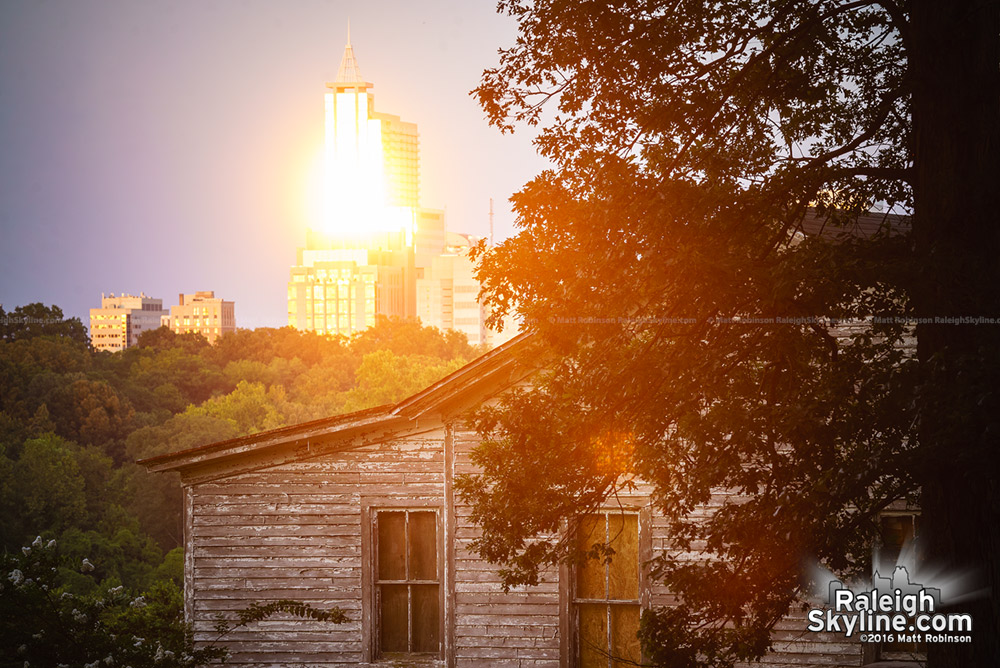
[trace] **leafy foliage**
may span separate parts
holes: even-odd
[[[62,337],[84,345],[88,342],[86,330],[79,318],[65,318],[61,309],[56,306],[48,307],[40,303],[34,303],[17,307],[12,312],[6,313],[0,305],[0,340],[11,341],[23,340],[43,336]]]
[[[364,355],[356,373],[356,386],[342,395],[346,411],[360,410],[364,408],[396,402],[436,381],[463,366],[466,360],[460,358],[447,360],[421,355],[397,355],[388,350],[378,350]]]
[[[1000,544],[978,497],[996,500],[998,432],[994,387],[1000,379],[998,327],[944,323],[942,316],[999,316],[995,206],[983,196],[999,173],[996,100],[1000,94],[1000,11],[997,3],[874,2],[731,0],[716,2],[584,2],[503,0],[498,8],[519,22],[519,38],[474,92],[493,124],[508,131],[521,122],[539,126],[537,148],[554,164],[513,197],[520,233],[492,250],[479,247],[479,276],[497,319],[516,309],[555,361],[530,395],[514,395],[477,418],[484,441],[475,457],[484,470],[460,485],[485,533],[477,544],[483,555],[501,564],[507,584],[532,583],[545,565],[573,559],[572,541],[555,530],[640,478],[653,484],[653,502],[669,521],[674,548],[700,550],[707,559],[685,561],[663,554],[652,572],[681,597],[675,609],[650,611],[641,625],[647,655],[661,666],[727,665],[763,655],[770,630],[809,585],[810,562],[846,574],[866,571],[877,514],[893,502],[920,494],[932,555],[949,568],[985,567],[995,582]],[[988,662],[1000,649],[986,632],[975,637],[975,648],[939,647],[931,651],[939,666]],[[617,477],[594,456],[619,439]],[[974,608],[987,627],[1000,631],[993,603]],[[722,504],[702,520],[708,501]]]
[[[589,509],[597,507],[616,489],[628,489],[629,481],[621,478],[614,450],[605,446],[613,436],[602,416],[583,417],[566,413],[562,397],[514,391],[502,398],[501,405],[483,407],[476,416],[475,427],[485,438],[471,453],[471,460],[483,471],[483,475],[458,477],[455,488],[465,499],[473,502],[471,519],[484,529],[473,545],[488,561],[504,564],[501,574],[505,587],[539,584],[539,572],[542,567],[559,563],[574,543],[571,531],[560,534],[561,524],[566,519],[572,524]],[[537,471],[545,471],[547,480],[543,486],[538,483]],[[604,433],[605,439],[593,439],[594,432]],[[524,425],[532,425],[530,432],[522,429]]]
[[[281,601],[265,604],[254,604],[238,613],[234,621],[219,620],[216,628],[218,635],[216,642],[195,644],[192,631],[183,621],[183,595],[177,584],[170,580],[161,580],[140,596],[128,592],[125,587],[93,582],[87,594],[77,594],[65,585],[69,575],[92,580],[93,566],[89,559],[71,559],[60,553],[55,540],[46,542],[40,537],[19,552],[0,554],[0,633],[5,649],[0,665],[4,668],[22,668],[26,666],[80,666],[84,668],[103,666],[162,666],[166,668],[193,668],[211,663],[225,662],[230,652],[218,643],[236,629],[267,619],[280,612],[336,624],[346,621],[346,617],[340,609],[319,610],[301,602]]]
[[[461,337],[397,319],[384,319],[374,328],[349,341],[286,329],[239,330],[210,345],[200,336],[176,335],[165,328],[142,333],[139,346],[114,354],[92,351],[56,307],[32,305],[14,311],[0,340],[0,548],[14,551],[37,533],[58,541],[65,558],[89,558],[96,569],[85,578],[77,572],[63,572],[64,585],[77,596],[94,592],[105,583],[116,582],[132,590],[148,590],[162,580],[176,580],[182,531],[180,486],[176,476],[148,474],[135,460],[401,399],[455,369],[477,352]]]
[[[247,608],[238,612],[235,625],[221,619],[215,629],[223,636],[236,628],[257,622],[263,621],[278,613],[285,613],[299,618],[340,624],[349,620],[340,609],[319,610],[301,601],[282,599],[264,604],[253,603]]]

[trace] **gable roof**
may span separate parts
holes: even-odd
[[[144,459],[138,462],[151,471],[179,471],[185,481],[217,479],[269,466],[306,459],[431,430],[439,426],[448,417],[459,413],[527,377],[534,370],[529,362],[532,335],[525,332],[481,356],[423,390],[397,403],[280,428]]]

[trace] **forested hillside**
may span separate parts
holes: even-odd
[[[177,335],[164,328],[141,335],[138,347],[113,354],[91,350],[82,324],[76,319],[64,320],[60,308],[33,304],[0,314],[0,539],[4,551],[16,552],[40,535],[45,540],[56,539],[65,562],[79,564],[86,557],[95,569],[85,577],[78,569],[64,569],[64,584],[79,591],[118,584],[139,592],[166,578],[180,582],[181,501],[178,481],[170,475],[146,473],[135,461],[146,457],[291,424],[397,401],[456,369],[477,354],[461,334],[422,327],[416,322],[386,319],[348,341],[289,329],[239,330],[210,345],[199,335]]]

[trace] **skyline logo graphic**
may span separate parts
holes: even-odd
[[[969,614],[937,612],[942,604],[940,589],[912,582],[906,566],[897,566],[887,578],[876,571],[872,579],[871,589],[855,592],[838,579],[829,582],[827,607],[810,609],[807,615],[809,632],[842,633],[846,639],[857,634],[861,642],[889,643],[898,642],[916,643],[939,642],[971,643],[972,619]]]

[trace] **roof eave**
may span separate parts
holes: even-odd
[[[281,428],[144,459],[137,462],[152,472],[179,471],[185,481],[222,477],[277,464],[319,456],[434,428],[443,417],[474,402],[484,393],[496,392],[529,375],[532,370],[523,366],[517,349],[526,346],[532,334],[521,334],[421,391],[395,404]]]
[[[376,408],[281,428],[249,435],[143,459],[137,462],[151,471],[175,470],[185,466],[201,463],[215,459],[306,440],[328,434],[340,433],[393,420],[392,404]]]
[[[522,361],[517,354],[518,350],[527,346],[533,335],[529,332],[522,333],[431,385],[427,388],[397,403],[392,412],[399,415],[414,418],[438,412],[440,408],[450,403],[455,396],[472,389],[481,384],[500,371],[517,367]],[[525,369],[524,375],[531,374],[531,369]]]

